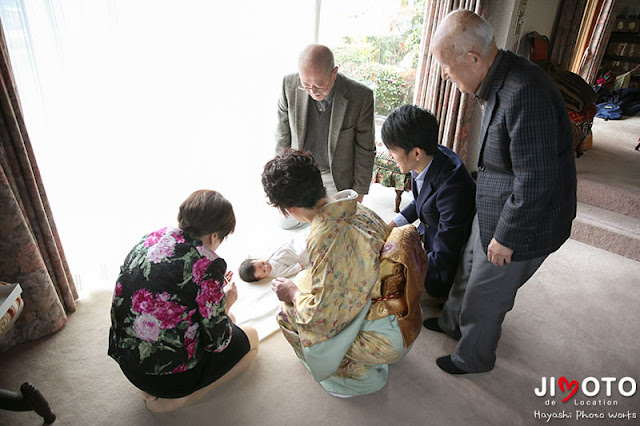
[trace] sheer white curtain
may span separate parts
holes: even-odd
[[[259,180],[262,165],[273,154],[277,99],[283,74],[296,71],[297,54],[304,45],[313,41],[315,2],[295,0],[221,2],[206,0],[167,1],[157,0],[0,0],[1,15],[27,124],[70,266],[81,291],[101,283],[112,286],[117,267],[138,238],[144,233],[175,222],[178,205],[192,190],[203,188],[219,189],[234,205],[239,222],[252,220],[264,200]]]

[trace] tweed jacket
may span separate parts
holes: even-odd
[[[428,255],[428,266],[425,283],[425,287],[432,296],[445,298],[448,294],[434,294],[431,289],[450,288],[455,275],[461,251],[469,236],[475,211],[475,184],[461,159],[449,148],[439,145],[426,174],[420,193],[418,195],[416,181],[412,177],[412,188],[414,200],[400,212],[410,224],[417,219],[421,220],[418,229]]]
[[[485,252],[492,238],[513,250],[512,261],[527,260],[547,255],[558,249],[570,235],[572,221],[576,214],[576,171],[569,117],[563,100],[557,88],[541,68],[524,58],[505,50],[491,82],[482,122],[480,135],[476,203],[478,214],[480,236]]]
[[[352,189],[359,194],[367,194],[371,180],[376,149],[374,131],[374,98],[372,90],[356,81],[338,73],[336,80],[332,104],[328,142],[328,149],[330,168],[337,190]],[[276,131],[276,154],[280,154],[287,148],[303,150],[306,132],[308,109],[313,100],[307,93],[297,88],[300,84],[299,74],[295,73],[284,77],[281,96],[278,102],[278,123]]]

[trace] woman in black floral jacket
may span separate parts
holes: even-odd
[[[127,256],[117,281],[112,303],[108,354],[117,361],[125,375],[142,392],[147,408],[154,412],[164,412],[192,404],[213,388],[233,378],[248,368],[257,355],[258,334],[252,327],[238,328],[228,310],[237,299],[235,283],[231,282],[231,272],[226,273],[226,262],[215,253],[220,244],[235,227],[235,217],[231,204],[219,193],[209,190],[201,190],[193,193],[180,206],[177,228],[164,228],[144,236]]]

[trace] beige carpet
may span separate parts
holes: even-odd
[[[524,425],[545,423],[546,415],[571,414],[569,419],[552,419],[552,423],[605,425],[640,424],[640,396],[621,397],[615,384],[610,398],[603,392],[588,398],[580,389],[566,404],[561,401],[568,394],[556,387],[556,396],[537,397],[534,392],[544,377],[562,377],[582,383],[588,377],[630,377],[640,382],[640,341],[637,337],[640,299],[640,263],[570,239],[556,254],[552,255],[520,293],[504,324],[495,371],[483,374],[453,377],[438,370],[435,359],[452,351],[456,342],[443,335],[423,330],[407,357],[390,368],[389,385],[373,395],[341,400],[329,396],[309,375],[279,332],[268,334],[276,328],[272,313],[278,305],[265,282],[250,284],[238,282],[240,300],[234,310],[240,322],[256,325],[263,340],[257,360],[242,377],[204,397],[197,405],[166,414],[149,414],[136,390],[123,377],[116,363],[106,355],[111,289],[100,290],[78,301],[78,308],[60,332],[39,340],[20,345],[0,355],[0,388],[16,391],[25,380],[34,383],[48,399],[60,425],[189,425],[212,424],[247,425],[370,425],[396,423],[414,425]],[[233,270],[249,254],[266,254],[292,236],[272,226],[278,215],[257,195],[241,206],[237,201],[238,228],[219,250]],[[394,190],[375,184],[364,201],[387,221],[393,217]],[[34,412],[12,412],[0,410],[0,425],[39,425],[43,422]],[[575,419],[579,413],[605,416],[631,413],[632,421],[607,419]],[[437,307],[425,305],[425,316],[438,315]],[[618,405],[575,405],[590,402]],[[404,193],[403,206],[409,202],[410,194]],[[557,405],[545,405],[546,400]]]
[[[593,134],[593,147],[576,160],[576,165],[578,176],[578,201],[639,219],[640,219],[640,152],[634,149],[640,141],[640,115],[632,117],[625,116],[620,120],[612,120],[606,121],[599,118],[594,118],[592,130]]]
[[[603,393],[590,399],[580,391],[565,404],[560,401],[566,394],[557,389],[555,397],[536,397],[534,389],[540,386],[542,377],[564,377],[582,382],[586,377],[631,377],[637,382],[640,378],[640,341],[637,337],[640,299],[640,263],[570,240],[550,258],[521,291],[514,309],[507,317],[499,347],[497,367],[490,373],[457,377],[447,375],[436,367],[434,358],[452,352],[455,341],[424,329],[405,359],[391,367],[388,385],[376,394],[344,400],[335,399],[324,392],[300,363],[279,332],[263,340],[258,358],[250,370],[237,380],[215,391],[193,406],[172,413],[154,414],[147,412],[141,399],[106,353],[109,318],[110,292],[102,291],[78,302],[78,308],[61,331],[51,336],[16,347],[0,355],[0,388],[15,390],[25,381],[31,381],[45,394],[58,417],[56,425],[191,425],[208,424],[251,425],[365,425],[394,423],[416,425],[511,425],[544,423],[535,414],[565,412],[572,415],[571,421],[553,419],[554,423],[603,425],[610,424],[637,424],[640,417],[640,394],[622,398],[615,387],[611,398]],[[33,412],[0,412],[0,425],[39,425],[42,420]],[[622,412],[637,416],[635,422],[603,419],[575,422],[576,411],[607,415]],[[601,400],[619,405],[579,406],[573,404]],[[545,406],[547,400],[555,401],[556,406]]]
[[[577,240],[621,255],[640,262],[640,151],[635,150],[640,134],[640,116],[630,117],[625,116],[620,120],[606,120],[595,118],[593,124],[593,147],[576,160],[578,183],[577,193],[578,199],[578,215],[573,227],[571,237]]]

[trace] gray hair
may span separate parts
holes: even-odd
[[[447,54],[451,60],[457,60],[467,53],[473,51],[484,56],[488,54],[491,46],[495,44],[495,39],[492,26],[483,18],[472,11],[465,9],[459,9],[451,12],[442,20],[435,32],[432,41],[432,45],[438,45],[441,50]]]
[[[318,44],[310,44],[300,53],[299,60],[299,67],[303,67],[311,66],[320,70],[326,70],[327,72],[331,72],[335,66],[334,56],[331,50],[326,46]]]

